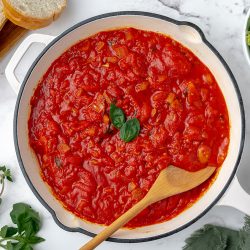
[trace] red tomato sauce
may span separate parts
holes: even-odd
[[[145,196],[161,170],[171,164],[193,172],[210,165],[220,167],[226,157],[229,143],[229,118],[224,98],[211,72],[192,52],[171,38],[157,33],[128,28],[116,30],[101,32],[74,45],[53,62],[39,83],[31,100],[31,113],[29,121],[29,136],[30,144],[37,156],[40,164],[42,177],[65,207],[81,218],[94,223],[109,224]],[[148,225],[165,221],[174,217],[190,206],[207,190],[214,178],[210,179],[195,189],[166,199],[150,206],[128,223],[129,227]],[[112,101],[123,110],[127,118],[139,118],[141,129],[138,137],[128,143],[120,140],[119,131],[110,123],[109,110]]]

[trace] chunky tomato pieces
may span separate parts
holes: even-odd
[[[48,183],[56,197],[61,201],[66,208],[78,216],[95,223],[109,224],[136,203],[146,194],[161,170],[170,164],[192,171],[196,171],[209,165],[219,167],[226,157],[229,141],[229,121],[226,105],[222,94],[213,76],[206,66],[190,51],[169,37],[156,33],[127,28],[99,33],[76,44],[61,55],[50,67],[38,85],[31,100],[31,113],[29,121],[29,132],[30,144],[37,156],[40,163],[43,178]],[[211,180],[188,192],[160,201],[146,209],[129,223],[130,227],[147,225],[164,221],[177,215],[196,201],[212,182]],[[127,119],[135,117],[139,119],[141,127],[139,136],[131,142],[126,143],[120,139],[119,131],[110,124],[109,110],[112,101],[125,112]]]

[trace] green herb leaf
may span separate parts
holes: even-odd
[[[9,226],[3,226],[0,230],[0,239],[1,247],[8,250],[33,250],[32,245],[37,244],[45,240],[43,238],[35,235],[40,229],[40,219],[39,214],[35,211],[28,205],[24,203],[18,203],[13,205],[13,208],[10,214],[13,223],[17,225],[17,228]]]
[[[118,129],[120,129],[123,125],[125,122],[125,116],[123,110],[115,105],[115,104],[112,103],[110,107],[110,118],[113,125]]]
[[[25,243],[26,242],[19,241],[21,242],[19,242],[15,245],[13,246],[13,250],[32,250],[33,249],[30,245]]]
[[[13,227],[10,227],[6,225],[7,226],[3,226],[0,231],[0,235],[2,238],[9,237],[13,236],[14,235],[18,232],[18,229]]]
[[[250,46],[250,31],[247,31],[246,40],[248,46]]]
[[[195,232],[186,240],[186,244],[182,250],[207,250],[211,249],[216,250],[250,250],[250,234],[244,230],[249,222],[247,218],[244,228],[238,231],[230,229],[223,227],[211,225],[206,225],[201,229]]]
[[[27,244],[23,246],[20,250],[33,250],[32,246],[28,244]],[[16,250],[16,249],[15,248],[15,250]]]
[[[10,214],[12,220],[14,224],[16,224],[18,228],[18,232],[20,233],[25,232],[26,236],[26,237],[30,237],[30,236],[35,234],[39,231],[40,227],[40,220],[38,212],[34,211],[30,206],[24,203],[18,203],[13,205],[13,209]]]
[[[13,181],[11,175],[10,170],[5,167],[7,166],[0,166],[0,206],[2,202],[1,195],[3,194],[5,186],[5,179],[7,179],[7,180],[12,182]]]
[[[244,219],[245,220],[244,225],[242,229],[244,232],[245,230],[245,232],[250,234],[250,216],[248,216],[246,215]]]
[[[6,170],[6,166],[0,166],[0,171],[5,172]]]
[[[30,237],[25,239],[26,243],[33,244],[37,244],[41,242],[45,241],[45,239],[41,237],[33,235],[31,236]]]
[[[8,169],[4,172],[4,176],[8,179],[6,180],[13,182],[12,177],[10,171],[10,169]]]
[[[2,183],[5,178],[10,181],[12,182],[13,181],[12,178],[10,171],[10,169],[7,169],[6,166],[0,166],[0,172],[3,172],[1,173],[3,174],[0,173],[1,176],[2,174],[2,179],[0,180],[2,180],[1,183]]]
[[[126,121],[121,128],[120,133],[120,138],[126,142],[130,142],[131,141],[136,137],[138,136],[140,129],[140,124],[137,118],[134,118]]]
[[[18,243],[13,243],[10,241],[8,241],[6,245],[6,249],[9,250],[14,250],[14,248],[17,244]]]
[[[215,226],[211,225],[205,225],[203,228],[193,233],[189,238],[185,240],[186,244],[183,248],[183,250],[212,250],[210,249],[217,250],[221,250],[226,249],[227,243],[227,236],[221,233]]]
[[[237,249],[242,250],[249,250],[250,248],[250,216],[248,216],[246,215],[244,219],[245,219],[244,225],[242,229],[239,232],[239,236],[240,240],[239,241],[239,245]]]
[[[240,229],[239,238],[240,238],[239,241],[239,245],[237,246],[237,250],[249,250],[250,248],[250,235],[248,233],[244,232],[243,233]]]

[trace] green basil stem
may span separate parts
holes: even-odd
[[[3,175],[0,175],[0,181],[1,185],[0,198],[2,195],[4,190],[5,184],[5,183]]]

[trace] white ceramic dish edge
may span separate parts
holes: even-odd
[[[233,125],[232,135],[236,146],[232,145],[233,152],[238,152],[237,157],[234,153],[229,154],[234,165],[230,167],[229,156],[223,165],[227,164],[229,169],[222,167],[221,172],[215,182],[205,195],[196,203],[191,207],[175,218],[167,222],[133,230],[127,230],[121,229],[109,240],[121,242],[136,242],[152,240],[172,234],[188,226],[205,214],[221,197],[227,188],[235,174],[240,158],[244,141],[245,124],[244,119],[244,112],[241,97],[234,79],[228,67],[218,53],[206,40],[202,32],[195,25],[185,22],[179,22],[162,16],[149,13],[137,12],[123,12],[119,13],[112,13],[95,17],[87,20],[73,27],[64,33],[49,44],[35,62],[26,76],[18,96],[14,122],[14,136],[17,154],[20,165],[26,179],[31,188],[37,197],[42,203],[51,213],[58,224],[63,228],[70,231],[77,231],[92,235],[99,232],[103,227],[83,222],[67,211],[63,209],[51,194],[40,178],[30,166],[36,166],[35,170],[39,169],[36,159],[32,153],[29,153],[27,135],[22,134],[27,132],[27,123],[29,100],[33,92],[34,87],[47,68],[42,66],[45,62],[47,66],[68,47],[77,42],[76,39],[72,39],[64,40],[68,35],[82,31],[81,27],[90,25],[88,31],[82,32],[81,38],[86,37],[101,30],[110,29],[116,27],[132,26],[169,34],[175,39],[182,43],[194,52],[198,57],[203,58],[199,50],[199,46],[205,46],[210,56],[217,58],[218,67],[222,67],[225,75],[221,76],[217,73],[212,71],[218,82],[224,82],[224,89],[223,93],[227,95],[226,101],[231,103],[232,109],[229,113],[235,116],[239,123]],[[28,37],[15,52],[6,69],[6,76],[15,91],[18,92],[20,85],[15,76],[14,72],[18,63],[29,46],[34,42],[42,42],[47,44],[54,38],[49,36],[35,34]],[[229,205],[237,208],[249,214],[250,210],[246,200],[250,201],[249,197],[241,187],[236,178],[235,178],[230,190],[221,200],[218,204],[223,205]],[[170,33],[177,29],[181,29],[182,37]],[[51,58],[46,60],[43,57],[53,51],[55,55]],[[32,81],[34,86],[31,85],[30,76],[37,74],[37,79]],[[108,28],[105,28],[105,22],[112,22]],[[108,20],[108,18],[117,18],[114,26],[114,20]],[[57,51],[52,50],[54,45],[57,45]],[[139,27],[135,24],[135,20],[140,23]],[[29,93],[23,98],[23,92]],[[145,20],[150,21],[150,25],[145,23]],[[211,64],[212,62],[208,60],[205,64]],[[183,33],[187,35],[183,41]],[[99,26],[94,28],[96,21]],[[89,30],[96,31],[89,34]],[[231,82],[230,88],[227,84]],[[242,131],[239,137],[239,131]],[[141,19],[141,22],[136,19]]]

